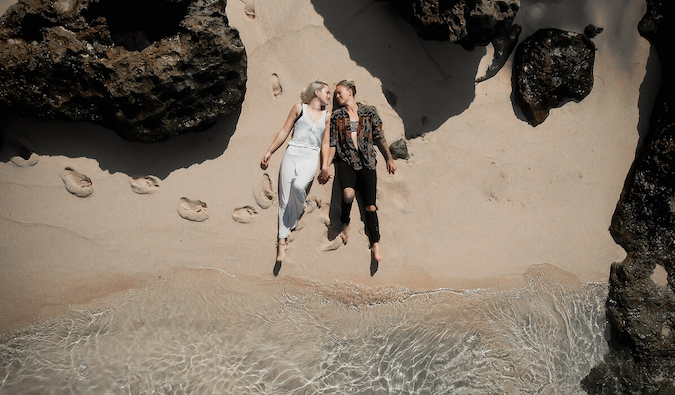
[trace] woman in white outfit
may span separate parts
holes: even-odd
[[[329,127],[330,116],[327,116],[325,107],[330,103],[330,89],[328,85],[319,81],[311,82],[302,92],[301,97],[302,103],[298,103],[293,106],[285,123],[262,158],[261,163],[261,169],[267,169],[272,155],[286,140],[292,131],[292,136],[281,164],[279,172],[278,190],[279,200],[279,224],[276,262],[281,263],[285,256],[287,238],[292,230],[297,226],[298,220],[304,212],[306,197],[310,186],[319,169],[321,157],[320,152],[324,138],[328,139],[328,134],[323,132]]]

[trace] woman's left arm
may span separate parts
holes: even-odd
[[[391,153],[383,132],[381,137],[374,141],[381,153],[385,159],[388,173],[394,175],[397,169],[397,166],[393,157]]]
[[[388,146],[384,133],[382,126],[382,122],[375,108],[376,107],[372,107],[371,123],[373,130],[373,141],[378,147],[378,148],[385,159],[388,173],[394,175],[397,169],[397,166]]]

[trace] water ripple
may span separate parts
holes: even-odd
[[[0,394],[30,393],[53,394],[206,394],[217,393],[258,394],[333,394],[356,393],[381,394],[505,394],[582,394],[579,382],[606,353],[604,302],[608,293],[605,284],[583,284],[555,275],[543,265],[527,272],[528,286],[515,289],[492,289],[457,292],[443,291],[419,293],[394,288],[374,289],[352,284],[322,284],[297,279],[286,282],[235,278],[206,270],[185,270],[143,290],[120,294],[89,306],[74,308],[70,314],[3,335],[0,339]]]

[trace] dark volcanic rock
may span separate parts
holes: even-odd
[[[675,102],[673,76],[664,72],[661,86],[652,111],[649,130],[644,143],[639,149],[613,216],[610,230],[613,237],[629,254],[623,262],[613,264],[610,275],[607,314],[612,336],[610,347],[611,351],[602,364],[595,367],[582,383],[590,394],[622,394],[675,393],[675,252]],[[668,53],[672,47],[674,7],[673,2],[649,0],[647,12],[639,25],[639,32],[656,47],[664,71],[672,69],[673,62]],[[658,286],[650,277],[658,264],[668,273],[668,286]]]
[[[515,48],[522,29],[519,25],[515,24],[506,31],[502,32],[502,34],[494,38],[492,41],[494,52],[493,59],[486,71],[485,75],[476,79],[476,83],[482,82],[496,75],[506,63],[510,55]]]
[[[556,29],[541,29],[526,39],[517,47],[514,62],[515,98],[528,121],[531,125],[535,126],[541,123],[548,117],[550,109],[559,106],[566,101],[572,99],[579,101],[586,97],[592,89],[594,80],[593,71],[595,56],[595,46],[585,35]]]
[[[240,108],[245,92],[247,57],[237,30],[229,26],[225,11],[226,0],[21,0],[7,11],[0,20],[0,106],[15,114],[48,120],[53,119],[95,122],[109,127],[126,139],[146,142],[159,141],[186,132],[203,130],[214,123],[220,116],[231,114]]]
[[[423,38],[461,43],[465,48],[470,48],[487,45],[496,37],[509,30],[520,6],[520,0],[389,0],[402,16],[411,21]]]
[[[584,30],[584,34],[589,38],[594,38],[604,30],[602,27],[597,27],[592,24],[590,24],[586,26]]]
[[[467,50],[471,50],[476,46],[485,46],[492,42],[495,50],[494,58],[485,76],[479,78],[476,82],[484,81],[494,76],[502,68],[515,47],[521,30],[519,26],[512,24],[520,5],[520,0],[388,0],[401,15],[413,24],[422,38],[432,40],[450,41],[460,44]]]
[[[410,156],[407,147],[407,142],[402,138],[392,143],[389,147],[391,152],[394,159],[409,159]]]

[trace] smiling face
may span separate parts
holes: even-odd
[[[319,100],[320,101],[322,106],[327,106],[330,102],[331,98],[330,97],[330,88],[326,85],[325,84],[321,90],[317,90],[315,91],[315,95]]]
[[[352,90],[344,86],[340,85],[339,84],[336,88],[335,93],[335,98],[339,105],[342,106],[346,105],[346,104],[349,100],[353,98],[353,95]]]

